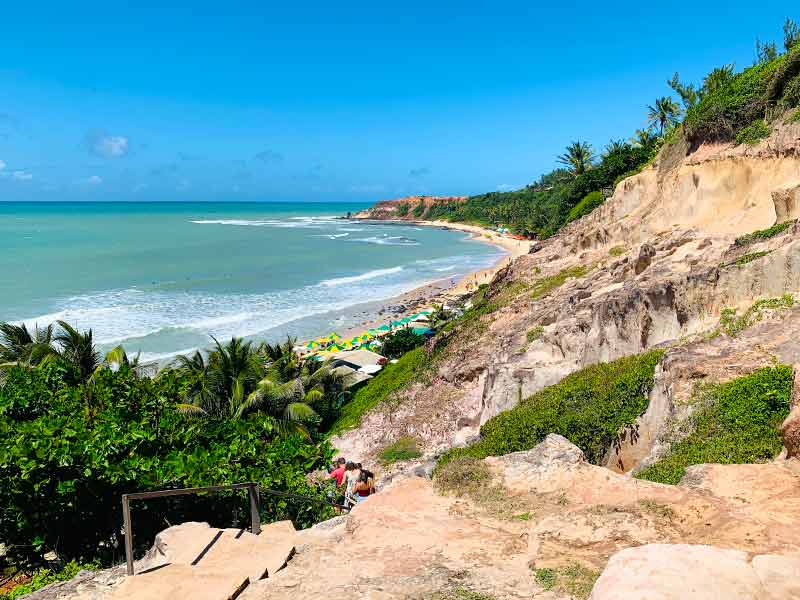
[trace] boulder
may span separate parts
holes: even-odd
[[[650,544],[623,550],[613,556],[593,588],[590,600],[690,600],[694,599],[757,600],[788,600],[800,597],[800,556],[760,555],[750,561],[745,552],[704,545],[672,544]]]

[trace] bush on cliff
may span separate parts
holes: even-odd
[[[566,219],[566,223],[569,223],[578,219],[588,214],[603,203],[605,199],[602,193],[598,191],[590,193],[586,196],[575,206],[571,209]]]
[[[700,405],[683,428],[687,436],[673,444],[667,454],[657,462],[637,473],[636,478],[677,485],[685,473],[686,467],[697,464],[710,463],[734,464],[762,462],[772,460],[782,449],[782,440],[777,427],[788,414],[793,381],[792,368],[784,365],[764,368],[711,389],[702,396]]]
[[[569,375],[556,384],[543,389],[511,409],[495,416],[482,426],[480,441],[466,448],[451,449],[439,460],[442,465],[455,458],[464,456],[478,458],[501,455],[532,448],[551,432],[562,435],[581,448],[590,462],[599,463],[623,426],[632,424],[648,405],[648,395],[653,386],[654,369],[664,353],[660,349],[627,357],[608,363],[596,364]]]

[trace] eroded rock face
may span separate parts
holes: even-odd
[[[745,552],[702,545],[672,544],[650,544],[623,550],[612,557],[593,589],[590,600],[684,600],[718,598],[729,600],[787,600],[800,597],[800,556],[759,555],[751,559]]]

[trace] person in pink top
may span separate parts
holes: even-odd
[[[342,485],[344,481],[346,473],[345,466],[346,462],[344,458],[341,457],[336,460],[335,468],[328,474],[328,478],[335,479],[337,487]]]

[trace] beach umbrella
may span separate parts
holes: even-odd
[[[419,315],[431,315],[433,311],[429,310],[424,310],[419,312]]]
[[[413,330],[412,330],[415,334],[420,336],[429,334],[433,332],[432,329],[428,328],[413,328]]]
[[[315,340],[312,340],[307,343],[305,347],[311,349],[312,349],[316,348],[320,346],[319,342]]]
[[[327,339],[332,340],[340,340],[341,338],[341,336],[337,333],[333,332],[327,336]]]
[[[387,332],[391,330],[391,326],[385,324],[378,327],[378,331],[383,332]]]
[[[368,332],[367,332],[360,334],[357,339],[360,341],[365,342],[372,340],[375,336]]]
[[[338,352],[343,350],[343,347],[340,346],[335,343],[332,343],[327,349],[328,352]]]

